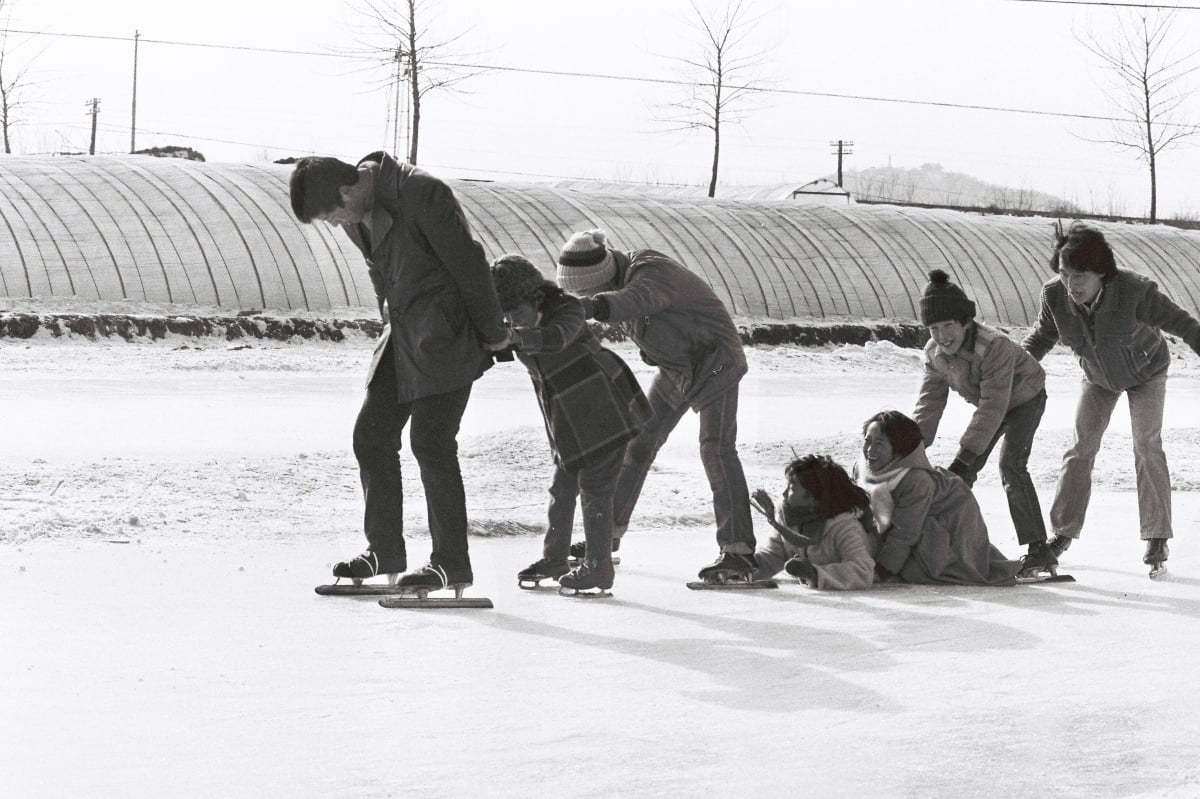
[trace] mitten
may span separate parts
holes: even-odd
[[[786,562],[784,567],[786,572],[800,580],[802,582],[815,588],[817,585],[818,576],[815,568],[811,562],[802,557],[793,557]]]

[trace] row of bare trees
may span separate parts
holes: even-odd
[[[1157,219],[1157,184],[1161,153],[1195,135],[1200,127],[1178,121],[1187,96],[1187,78],[1199,69],[1198,50],[1179,54],[1173,31],[1177,10],[1143,6],[1120,12],[1117,33],[1111,37],[1079,36],[1080,40],[1114,78],[1110,96],[1121,115],[1110,137],[1096,140],[1131,151],[1147,164],[1150,188],[1150,220]],[[712,149],[708,196],[716,196],[724,126],[740,122],[756,100],[769,90],[762,70],[768,55],[750,36],[762,20],[751,12],[752,0],[724,0],[718,11],[707,10],[698,0],[691,0],[692,53],[670,57],[684,72],[685,93],[670,106],[664,120],[677,128],[706,130],[711,137]],[[423,101],[432,92],[452,89],[486,69],[468,65],[457,47],[464,34],[448,38],[434,33],[429,25],[431,0],[358,0],[373,37],[350,55],[370,58],[386,71],[385,81],[394,85],[394,136],[399,142],[400,96],[407,96],[407,160],[418,163]],[[0,32],[0,127],[5,153],[11,153],[10,132],[17,122],[30,63],[16,70],[9,65],[8,24]],[[0,19],[9,16],[12,0],[0,0]]]

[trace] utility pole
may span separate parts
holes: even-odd
[[[837,179],[836,183],[839,188],[843,186],[843,156],[853,154],[851,149],[847,149],[854,145],[853,141],[836,140],[830,142],[830,147],[837,147]]]
[[[133,68],[132,100],[131,103],[131,133],[130,154],[136,152],[136,109],[137,87],[138,61],[138,41],[141,33],[135,30],[134,41]]]
[[[94,98],[86,104],[90,109],[88,113],[92,115],[91,132],[91,136],[89,150],[89,155],[95,155],[95,147],[98,115],[100,100],[99,98]]]

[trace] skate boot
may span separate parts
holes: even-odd
[[[1153,579],[1164,576],[1166,572],[1165,562],[1169,556],[1169,547],[1166,538],[1152,538],[1146,540],[1146,547],[1143,562],[1151,567],[1148,575]]]
[[[449,588],[454,590],[456,599],[461,598],[464,589],[472,585],[474,576],[469,568],[461,570],[447,570],[431,561],[418,570],[403,574],[397,583],[402,593],[418,595],[421,599],[425,599],[429,592]]]
[[[389,585],[395,584],[399,574],[406,569],[405,557],[391,557],[381,556],[375,552],[367,550],[350,560],[336,563],[333,567],[332,574],[336,579],[349,578],[357,586],[362,584],[363,580],[382,574],[386,576]]]
[[[568,564],[573,567],[580,565],[584,560],[586,556],[586,541],[580,541],[574,543],[570,546]],[[620,543],[620,539],[615,537],[612,540],[612,552],[615,553],[619,551]],[[613,566],[620,563],[620,557],[612,557]]]
[[[1021,557],[1022,567],[1018,576],[1031,578],[1045,575],[1056,576],[1058,561],[1051,544],[1046,541],[1036,541],[1029,543],[1027,554]],[[1062,539],[1069,542],[1071,539]]]
[[[757,569],[756,561],[753,555],[742,554],[727,552],[722,552],[713,563],[701,569],[698,574],[704,582],[721,584],[735,582],[747,583],[752,581],[753,576]]]
[[[553,562],[543,558],[518,572],[518,586],[523,589],[535,589],[540,587],[540,581],[544,579],[551,579],[556,580],[569,571],[569,565],[564,561]]]
[[[569,572],[559,578],[559,593],[568,596],[607,597],[611,596],[610,590],[614,580],[614,570],[610,561],[599,561],[588,558]]]
[[[1075,539],[1066,536],[1056,534],[1048,541],[1048,546],[1055,558],[1060,558],[1065,551],[1069,548]]]

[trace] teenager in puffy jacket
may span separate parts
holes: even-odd
[[[669,257],[651,249],[623,252],[607,247],[605,232],[596,230],[573,234],[560,251],[557,281],[562,288],[580,295],[589,318],[617,327],[640,348],[643,359],[659,368],[647,394],[654,415],[628,447],[616,488],[614,545],[618,544],[628,525],[645,480],[656,455],[689,408],[699,415],[701,457],[712,492],[719,557],[699,573],[704,580],[748,579],[757,569],[754,559],[755,542],[746,480],[736,447],[739,382],[748,370],[740,336],[725,306],[703,279]]]
[[[1176,335],[1200,354],[1200,321],[1169,299],[1149,277],[1117,267],[1112,250],[1100,229],[1075,220],[1065,234],[1058,228],[1050,266],[1059,274],[1043,286],[1039,320],[1022,344],[1039,361],[1059,341],[1072,349],[1083,371],[1082,388],[1076,412],[1073,443],[1064,455],[1050,517],[1054,536],[1049,545],[1059,557],[1081,533],[1090,499],[1092,469],[1117,400],[1125,393],[1129,403],[1135,464],[1141,538],[1146,542],[1144,561],[1156,575],[1169,555],[1167,540],[1173,536],[1170,477],[1161,435],[1170,353],[1162,332]]]
[[[933,444],[951,389],[976,408],[959,441],[959,449],[948,469],[972,487],[996,445],[1001,441],[999,468],[1018,542],[1029,547],[1023,559],[1026,573],[1054,572],[1058,560],[1047,544],[1047,533],[1037,492],[1027,466],[1033,442],[1046,406],[1045,374],[1039,362],[1006,335],[975,320],[976,306],[943,270],[933,270],[920,302],[921,321],[931,332],[923,353],[924,371],[913,417],[920,427],[926,447]]]

